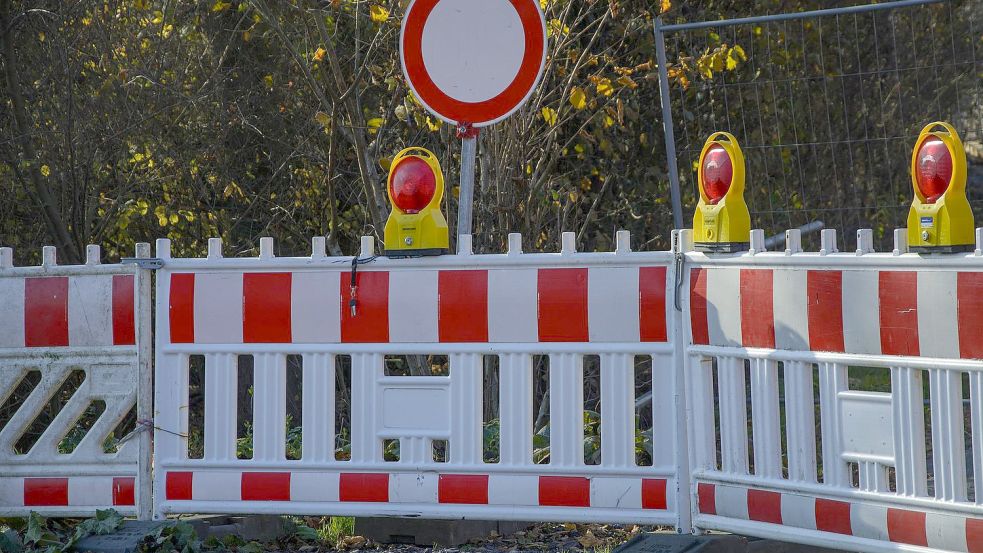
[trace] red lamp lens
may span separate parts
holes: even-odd
[[[948,148],[943,141],[938,138],[929,136],[920,146],[916,158],[916,181],[921,192],[925,196],[927,203],[935,203],[947,189],[953,174],[953,162]]]
[[[393,170],[393,174],[390,180],[390,194],[396,207],[405,213],[411,214],[417,213],[426,207],[434,196],[436,189],[436,179],[433,169],[423,160],[417,157],[407,157],[397,163]]]
[[[710,205],[716,205],[725,195],[729,189],[733,178],[733,165],[729,154],[721,145],[715,144],[709,149],[704,157],[702,170],[703,190],[708,197]]]

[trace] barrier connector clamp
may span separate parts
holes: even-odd
[[[121,264],[134,264],[138,266],[138,268],[148,270],[158,270],[164,267],[164,261],[160,258],[143,258],[125,257],[121,259]]]

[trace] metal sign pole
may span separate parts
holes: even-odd
[[[466,124],[460,124],[457,133],[462,140],[460,180],[460,186],[458,200],[457,252],[461,254],[461,241],[460,236],[472,234],[472,211],[474,195],[474,189],[476,154],[477,143],[476,142],[478,130],[470,125]]]

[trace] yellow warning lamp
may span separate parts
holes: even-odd
[[[950,124],[943,122],[934,122],[923,128],[916,143],[911,162],[911,172],[914,191],[914,198],[907,220],[909,250],[920,253],[949,253],[971,251],[975,248],[974,217],[966,195],[967,169],[965,150],[957,132]]]
[[[694,247],[699,251],[719,253],[730,253],[748,250],[750,239],[750,214],[743,196],[745,184],[745,163],[743,154],[735,137],[728,132],[716,132],[707,139],[700,155],[698,173],[700,197],[694,217]]]
[[[411,147],[403,150],[393,159],[388,179],[387,191],[393,208],[386,225],[384,235],[385,254],[390,257],[410,257],[430,255],[440,255],[447,252],[449,243],[447,222],[439,207],[444,191],[443,175],[436,156],[427,149]]]

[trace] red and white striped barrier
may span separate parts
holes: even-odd
[[[694,269],[690,275],[690,318],[692,342],[703,345],[771,348],[801,351],[820,351],[872,355],[894,355],[975,359],[983,357],[983,272],[948,270],[917,271],[871,268],[867,269],[749,268],[710,267]]]
[[[781,492],[730,485],[699,482],[697,486],[697,509],[696,524],[712,527],[719,525],[728,526],[732,531],[747,532],[750,527],[758,526],[751,532],[767,534],[774,531],[774,525],[784,526],[792,536],[797,529],[815,532],[812,542],[831,545],[880,548],[887,550],[898,549],[897,545],[918,546],[935,550],[968,553],[983,553],[983,517],[907,508],[866,500],[847,500],[818,497],[806,494]],[[837,540],[833,544],[823,540]]]
[[[54,516],[87,516],[99,509],[115,508],[124,514],[149,518],[151,510],[150,433],[137,431],[122,442],[122,423],[126,418],[148,421],[151,415],[150,273],[133,265],[102,265],[98,246],[88,246],[86,265],[57,266],[54,248],[45,246],[40,267],[14,267],[10,248],[0,248],[0,401],[11,416],[0,429],[0,516],[23,516],[34,510]],[[138,257],[149,257],[149,243],[137,246]],[[117,445],[108,452],[103,445],[109,439]],[[37,428],[38,421],[46,421],[47,427]]]

